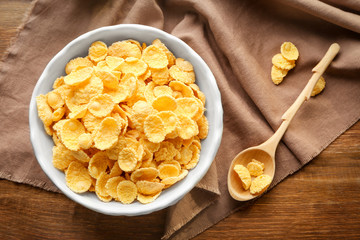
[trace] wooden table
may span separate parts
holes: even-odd
[[[347,239],[360,239],[360,122],[358,122],[335,141],[316,158],[299,172],[289,177],[270,192],[261,198],[253,205],[244,211],[235,213],[220,222],[195,238],[196,239],[270,239],[297,238],[330,239],[338,238]],[[0,239],[140,239],[159,239],[163,232],[163,228],[165,221],[166,209],[143,217],[111,217],[93,212],[73,202],[63,195],[46,191],[23,184],[19,184],[4,180],[0,180]],[[30,0],[0,0],[0,58],[10,43],[11,38],[16,35],[16,29],[21,23],[24,15],[30,8]]]

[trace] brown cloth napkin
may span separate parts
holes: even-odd
[[[342,1],[284,0],[234,1],[158,0],[118,1],[112,0],[93,1],[77,0],[72,1],[50,0],[34,1],[32,12],[20,30],[17,38],[9,49],[0,68],[0,143],[0,178],[29,184],[53,191],[58,191],[41,170],[34,156],[29,138],[28,115],[28,106],[33,87],[49,60],[71,40],[88,31],[102,26],[126,23],[135,23],[153,26],[164,30],[184,40],[205,60],[213,72],[221,92],[224,111],[224,131],[221,145],[214,163],[203,180],[176,205],[168,208],[167,220],[163,238],[188,239],[198,234],[238,209],[244,208],[249,204],[233,201],[227,192],[226,177],[231,159],[242,149],[259,144],[271,136],[280,124],[282,115],[293,102],[312,75],[311,70],[325,53],[331,43],[338,42],[341,47],[340,53],[325,73],[326,85],[324,92],[304,104],[295,117],[276,153],[276,174],[272,187],[290,174],[295,172],[317,155],[337,137],[358,120],[360,116],[360,2],[353,0]],[[299,48],[300,56],[296,66],[279,86],[275,86],[270,79],[271,57],[280,51],[280,44],[285,41],[291,41]]]

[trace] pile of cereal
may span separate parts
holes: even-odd
[[[271,76],[272,80],[276,85],[280,84],[283,80],[283,78],[287,75],[288,71],[295,67],[295,61],[299,58],[299,54],[298,50],[294,44],[290,42],[284,42],[281,46],[280,51],[281,49],[281,53],[279,53],[273,56],[272,61],[273,65],[271,71]]]
[[[279,85],[283,80],[286,75],[287,75],[288,71],[295,67],[295,62],[298,58],[299,56],[299,52],[295,45],[293,43],[289,42],[285,42],[281,45],[280,50],[281,53],[279,53],[273,56],[272,61],[273,65],[271,71],[271,78],[274,84]],[[323,79],[322,75],[316,84],[311,94],[311,96],[315,96],[322,92],[325,87],[326,83],[324,77]]]
[[[270,184],[272,180],[270,176],[265,174],[263,174],[265,167],[264,163],[261,162],[256,160],[257,159],[252,159],[252,161],[248,163],[246,167],[240,164],[236,164],[234,167],[234,171],[236,172],[240,179],[242,186],[245,190],[249,190],[250,188],[250,193],[254,195],[258,195],[262,193],[267,189]],[[254,177],[254,179],[251,178]]]
[[[196,166],[200,158],[201,140],[208,136],[208,121],[204,114],[205,96],[195,83],[195,76],[192,64],[184,59],[175,57],[160,40],[156,38],[151,45],[141,44],[134,40],[118,41],[109,46],[100,41],[92,43],[87,57],[79,57],[71,60],[65,67],[66,76],[56,79],[53,85],[53,90],[45,95],[40,95],[36,98],[38,114],[44,125],[47,134],[51,135],[55,145],[53,149],[53,166],[65,172],[66,184],[73,192],[80,193],[92,191],[104,202],[115,200],[125,204],[131,203],[136,199],[143,204],[152,202],[167,188],[186,177],[188,171]]]

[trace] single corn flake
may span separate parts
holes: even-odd
[[[80,70],[71,72],[70,74],[64,77],[64,83],[70,86],[76,86],[81,84],[88,80],[92,76],[93,70],[93,68],[91,67],[81,68]]]
[[[162,95],[167,95],[172,96],[172,91],[173,93],[172,89],[168,86],[164,85],[160,86],[156,86],[153,91],[155,97],[158,97]]]
[[[68,62],[65,68],[65,70],[66,74],[70,74],[73,70],[80,68],[93,67],[93,63],[87,58],[80,57],[73,59]]]
[[[186,177],[188,173],[188,170],[184,169],[183,169],[178,176],[174,177],[169,177],[162,180],[161,183],[165,184],[166,185],[172,185],[176,183],[177,182],[178,182]]]
[[[93,141],[92,137],[90,133],[84,133],[82,134],[78,137],[79,145],[81,149],[88,149],[92,146],[93,142]]]
[[[178,81],[182,82],[186,84],[191,84],[195,82],[195,74],[193,71],[191,72],[182,71],[177,65],[173,65],[169,70],[169,73],[172,78]]]
[[[207,137],[209,129],[208,121],[205,115],[202,115],[198,121],[197,119],[197,123],[199,131],[198,137],[201,139],[205,139]]]
[[[90,176],[87,170],[80,162],[74,161],[70,163],[70,164],[66,171],[65,177],[66,179],[66,185],[74,192],[78,193],[82,193],[88,191],[92,183],[91,177]]]
[[[238,175],[241,181],[242,185],[244,189],[244,190],[248,190],[251,184],[251,176],[249,170],[247,168],[240,164],[236,164],[234,167],[234,170]]]
[[[135,76],[139,76],[145,73],[148,67],[146,63],[142,60],[137,58],[131,57],[127,58],[126,58],[124,62],[120,65],[120,71],[126,74],[127,73],[131,73],[135,75]]]
[[[152,43],[152,45],[154,45],[158,47],[164,51],[166,55],[168,60],[168,64],[167,67],[170,67],[175,64],[175,59],[176,59],[172,52],[170,51],[169,50],[159,39],[155,39]]]
[[[125,148],[123,148],[119,153],[118,158],[118,162],[120,169],[126,172],[129,172],[134,171],[138,162],[137,154],[135,150],[131,148],[127,147]]]
[[[198,126],[195,121],[194,121],[190,118],[187,116],[183,115],[179,115],[177,116],[179,121],[178,124],[178,133],[180,137],[184,139],[188,139],[196,135],[198,135],[199,131]]]
[[[38,114],[39,118],[40,118],[45,126],[50,126],[52,123],[53,122],[52,117],[52,111],[50,107],[47,102],[46,97],[45,95],[40,94],[40,95],[36,97],[36,99]]]
[[[118,184],[122,181],[125,180],[122,176],[117,176],[109,178],[105,185],[107,192],[111,197],[115,199],[118,198],[117,189]],[[115,163],[114,167],[116,165]]]
[[[115,145],[115,144],[118,140],[118,138],[121,129],[119,127],[116,120],[112,117],[105,117],[100,124],[99,128],[96,131],[94,135],[94,143],[95,147],[101,150],[105,150],[110,148]]]
[[[281,69],[288,70],[289,70],[295,67],[295,61],[293,60],[288,60],[282,56],[283,55],[279,53],[275,55],[274,55],[272,59],[272,64]]]
[[[182,58],[177,58],[176,61],[176,66],[177,66],[183,71],[190,72],[194,71],[194,69],[191,63],[187,61]]]
[[[65,102],[63,98],[62,100],[61,94],[57,91],[54,91],[56,90],[50,92],[46,95],[47,99],[47,102],[51,108],[55,110],[59,108],[64,106]]]
[[[154,83],[158,85],[164,85],[168,83],[170,79],[169,78],[169,71],[167,67],[163,67],[165,68],[155,69],[151,69],[151,78]]]
[[[104,117],[111,113],[111,112],[113,109],[115,104],[110,95],[106,94],[99,94],[91,99],[88,106],[88,109],[94,116],[99,117]]]
[[[52,116],[52,120],[55,122],[57,122],[62,119],[66,111],[66,108],[64,107],[59,107],[61,108],[57,108],[53,113]]]
[[[64,122],[64,123],[60,131],[61,139],[61,140],[66,147],[71,150],[76,151],[80,149],[80,145],[78,139],[79,136],[85,132],[85,129],[81,122],[75,119],[69,119]]]
[[[158,169],[159,171],[159,178],[161,179],[165,179],[171,177],[175,177],[179,176],[180,171],[179,171],[178,167],[172,164],[161,164]]]
[[[99,151],[92,156],[89,162],[88,170],[91,176],[96,179],[100,176],[101,173],[106,171],[109,165],[109,159],[106,154],[105,152]]]
[[[107,46],[104,42],[100,41],[97,41],[92,43],[88,51],[88,55],[91,60],[95,62],[98,62],[103,60],[106,58],[107,54],[108,51]]]
[[[150,167],[146,167],[148,168],[141,168],[134,171],[131,175],[131,181],[135,182],[140,181],[152,181],[158,176],[159,172],[156,168]]]
[[[157,116],[159,116],[163,122],[165,127],[166,134],[173,132],[176,128],[178,120],[176,115],[174,112],[170,111],[162,111],[158,113],[157,112]]]
[[[281,52],[282,56],[288,60],[297,60],[299,56],[299,54],[298,50],[294,44],[290,42],[284,42],[281,46]]]
[[[326,83],[324,77],[323,79],[322,75],[316,84],[311,94],[312,98],[313,97],[317,95],[322,92],[325,87]]]
[[[169,63],[166,55],[164,51],[160,48],[154,45],[150,45],[143,51],[142,58],[148,65],[151,68],[162,69],[166,67],[167,67],[168,63]]]
[[[53,166],[58,169],[63,171],[68,168],[69,164],[74,161],[76,161],[76,160],[69,149],[68,149],[60,143],[59,144],[53,147],[52,156],[53,156],[52,159]]]
[[[158,97],[154,99],[154,100],[152,103],[153,108],[159,111],[174,111],[177,107],[177,103],[175,99],[171,96],[167,95],[162,95]]]
[[[86,163],[90,161],[90,157],[82,150],[77,150],[79,151],[71,151],[71,155],[76,159],[81,162]]]
[[[160,196],[161,192],[158,193],[154,195],[146,195],[139,193],[138,192],[137,199],[138,201],[143,204],[147,204],[152,202],[158,198]]]
[[[255,176],[255,177],[259,176],[263,174],[264,166],[264,164],[260,162],[253,159],[252,161],[247,164],[247,169],[248,169],[251,176]]]
[[[174,80],[176,81],[172,81],[169,83],[169,87],[175,91],[180,91],[184,98],[185,97],[194,97],[194,94],[192,88],[188,86],[182,82],[178,81]]]
[[[117,187],[117,193],[119,201],[123,203],[124,204],[129,204],[133,202],[136,199],[137,195],[137,189],[136,184],[128,180],[124,180],[120,182]]]
[[[148,181],[142,180],[136,182],[136,185],[139,193],[146,195],[154,195],[160,192],[161,192],[165,185],[166,184],[161,183]]]
[[[108,200],[109,193],[108,192],[106,186],[107,183],[110,178],[110,177],[106,172],[102,172],[99,176],[96,181],[95,190],[96,194],[102,196],[99,198],[103,201],[104,197],[106,199],[105,202],[109,201]]]
[[[119,57],[125,59],[128,57],[142,58],[141,57],[141,51],[139,47],[135,44],[129,42],[123,41],[119,41],[121,42],[116,42],[111,45],[108,49],[108,55],[110,56],[114,56]]]
[[[288,70],[283,69],[279,68],[274,65],[273,64],[271,71],[271,78],[274,83],[275,84],[277,85],[281,83],[286,75],[287,75],[288,71]]]
[[[149,141],[156,143],[162,142],[165,138],[166,134],[166,131],[164,123],[160,117],[156,115],[151,115],[147,117],[144,122],[144,132]]]
[[[262,194],[269,186],[271,184],[272,178],[268,175],[264,174],[255,178],[252,182],[250,188],[250,193],[256,195]]]
[[[178,115],[184,115],[189,117],[190,118],[194,118],[197,114],[199,111],[199,107],[203,104],[199,104],[195,98],[183,97],[184,98],[180,98],[176,99],[176,103],[177,107],[175,113]]]

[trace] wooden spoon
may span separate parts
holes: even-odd
[[[312,76],[303,90],[295,101],[282,117],[283,121],[277,131],[265,142],[260,145],[246,149],[239,153],[233,160],[229,169],[227,182],[228,184],[228,190],[230,194],[235,200],[242,201],[246,201],[257,197],[262,194],[252,195],[249,190],[244,191],[238,174],[233,169],[236,164],[241,164],[246,167],[249,162],[253,159],[255,159],[265,164],[264,174],[268,175],[273,179],[275,171],[275,154],[278,144],[285,132],[294,116],[304,101],[308,100],[311,96],[312,91],[320,77],[322,76],[328,66],[332,61],[339,51],[340,47],[337,43],[333,43],[330,47],[325,55],[322,59],[312,70],[313,74]]]

